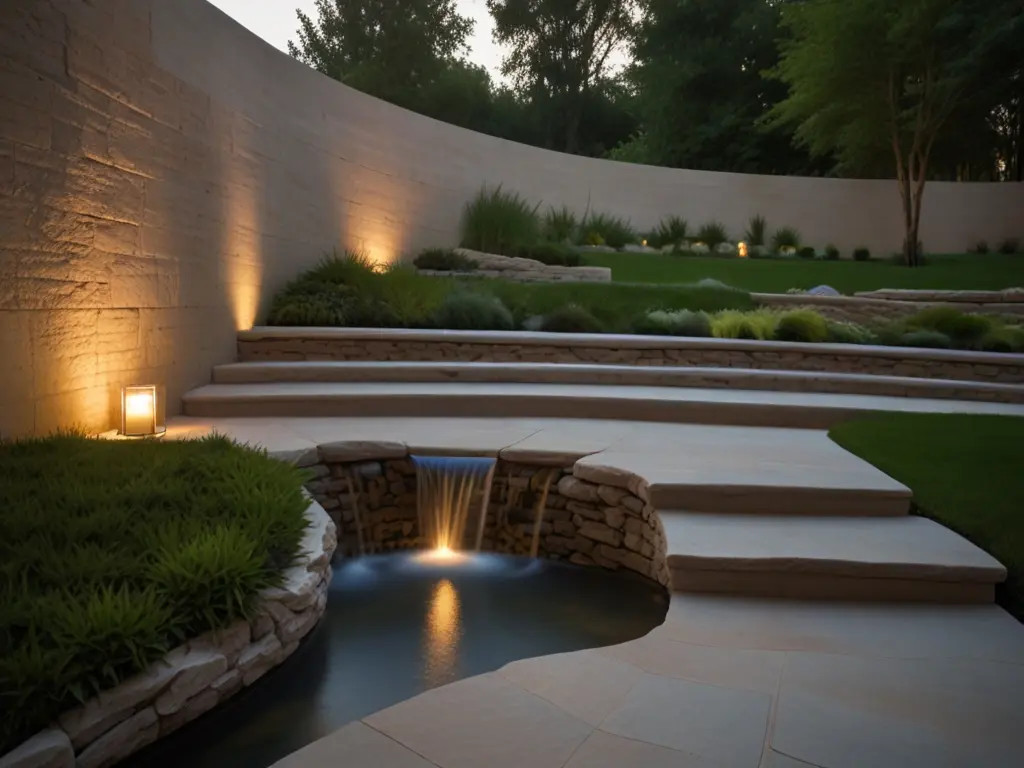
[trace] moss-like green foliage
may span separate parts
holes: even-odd
[[[478,262],[469,257],[457,252],[452,249],[433,248],[422,251],[415,259],[413,263],[419,269],[442,271],[470,271],[478,268]]]
[[[620,248],[624,245],[637,242],[638,238],[637,234],[628,220],[614,215],[601,213],[591,213],[583,221],[580,226],[581,243],[591,245],[607,245],[614,248]]]
[[[577,304],[567,304],[544,316],[541,326],[541,331],[564,333],[602,333],[607,330],[602,322],[584,307]]]
[[[571,242],[577,237],[579,224],[576,214],[566,206],[557,209],[550,207],[544,217],[543,228],[543,236],[546,241],[561,243]]]
[[[775,333],[775,338],[784,341],[792,341],[814,343],[825,342],[829,336],[829,329],[825,318],[816,312],[809,310],[794,310],[785,313],[779,318]]]
[[[869,261],[871,258],[870,250],[865,247],[859,247],[853,250],[853,257],[855,261],[862,262]]]
[[[500,185],[492,188],[483,187],[465,207],[461,223],[461,246],[489,253],[504,254],[516,246],[534,243],[540,239],[541,223],[538,213],[539,204],[531,204],[517,193],[504,191]]]
[[[719,222],[713,221],[705,224],[700,227],[695,235],[697,241],[705,243],[712,252],[714,251],[717,246],[727,241],[728,237],[725,227]]]
[[[952,307],[933,307],[924,310],[907,319],[905,324],[909,330],[935,330],[947,335],[957,347],[969,347],[974,345],[997,325],[993,318],[981,315],[963,313]]]
[[[463,330],[512,330],[515,324],[511,312],[497,297],[485,294],[459,291],[449,294],[439,307],[435,315],[435,324],[437,328]]]
[[[934,348],[949,348],[953,346],[952,341],[948,335],[934,330],[917,330],[913,331],[909,331],[899,336],[898,343],[903,346],[913,347]]]
[[[252,614],[259,590],[280,583],[282,570],[294,561],[305,525],[302,471],[219,437],[195,441],[101,441],[67,434],[0,445],[0,712],[0,754],[8,750],[69,708],[141,670],[184,639]]]
[[[699,337],[706,337],[711,336],[711,322],[709,316],[704,312],[697,312],[686,310],[667,311],[663,310],[654,310],[645,314],[638,319],[634,327],[635,332],[642,334]]]
[[[755,310],[748,312],[724,311],[716,314],[711,318],[712,336],[719,338],[729,338],[759,340],[769,340],[774,338],[780,315],[769,310]]]
[[[1016,353],[1024,352],[1024,327],[1017,326],[994,327],[978,340],[976,345],[979,350],[993,352]]]
[[[772,251],[777,252],[784,247],[796,249],[800,248],[800,234],[794,227],[782,227],[775,232],[772,237],[771,246]]]
[[[661,248],[665,246],[677,246],[688,237],[688,222],[680,216],[670,215],[661,220],[657,228],[647,235],[648,245],[654,248]]]
[[[532,259],[547,265],[562,266],[579,266],[582,260],[578,251],[571,247],[560,243],[552,242],[541,242],[535,244],[519,246],[513,249],[509,255]]]

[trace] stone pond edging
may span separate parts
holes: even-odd
[[[59,716],[55,722],[0,758],[0,768],[105,768],[211,710],[288,658],[324,613],[331,574],[330,561],[336,545],[336,528],[330,517],[316,501],[311,500],[305,512],[310,524],[302,536],[299,561],[285,571],[282,585],[261,592],[261,608],[251,621],[240,620],[221,630],[210,631],[179,646],[144,671]]]
[[[647,481],[634,474],[611,468],[575,464],[580,455],[509,448],[497,453],[482,549],[521,556],[530,552],[538,503],[545,501],[539,539],[538,556],[583,565],[629,570],[667,586],[670,582],[664,531],[650,499]],[[305,486],[337,524],[339,552],[349,555],[431,547],[419,534],[416,506],[416,476],[407,445],[395,442],[345,441],[324,444],[283,457],[308,470],[313,478]],[[476,527],[471,525],[470,536],[475,535]]]
[[[238,333],[238,356],[240,362],[294,361],[423,361],[589,363],[652,366],[678,366],[813,371],[1016,384],[1024,383],[1024,355],[954,350],[823,343],[819,344],[731,339],[603,334],[568,334],[516,331],[444,331],[411,329],[256,327]]]

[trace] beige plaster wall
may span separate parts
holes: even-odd
[[[77,423],[94,430],[113,424],[120,384],[153,380],[167,383],[169,413],[176,412],[182,391],[208,380],[211,365],[234,358],[234,329],[249,326],[276,287],[335,245],[362,248],[379,260],[392,260],[421,246],[454,243],[461,205],[483,182],[502,184],[548,203],[615,211],[646,228],[666,213],[681,213],[694,223],[717,217],[737,233],[751,214],[763,213],[772,225],[794,224],[812,241],[890,250],[901,241],[895,185],[888,182],[764,177],[652,168],[561,155],[468,132],[397,109],[326,79],[260,41],[203,0],[3,0],[0,4],[0,376],[0,430],[4,435],[43,432]],[[959,250],[975,240],[1022,236],[1023,185],[933,184],[928,188],[923,239],[931,250]]]

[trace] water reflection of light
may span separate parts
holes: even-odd
[[[432,593],[424,630],[423,655],[424,664],[423,677],[429,687],[437,686],[454,680],[457,674],[458,648],[461,631],[460,603],[457,590],[451,581],[446,578],[437,582]]]

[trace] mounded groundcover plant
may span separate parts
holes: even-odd
[[[0,713],[0,755],[10,750],[65,711],[137,673],[188,638],[252,615],[261,589],[280,584],[283,570],[295,561],[306,522],[302,471],[218,436],[191,441],[105,441],[67,434],[0,444]]]

